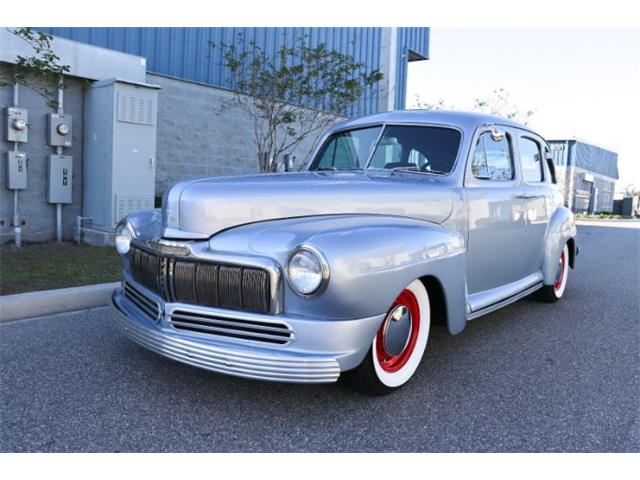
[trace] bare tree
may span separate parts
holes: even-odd
[[[33,55],[27,56],[18,55],[13,66],[4,68],[0,75],[0,86],[5,86],[14,83],[30,88],[40,94],[50,107],[57,107],[57,100],[55,91],[62,75],[70,70],[70,66],[58,63],[60,59],[54,52],[51,45],[52,36],[41,32],[37,32],[30,28],[6,28],[9,32],[26,42],[33,51]]]
[[[382,79],[382,74],[377,70],[367,72],[366,65],[355,61],[352,56],[328,49],[324,43],[314,47],[308,46],[306,37],[298,38],[293,47],[282,43],[274,58],[253,40],[247,43],[240,36],[235,44],[210,45],[221,50],[225,65],[230,73],[230,82],[234,91],[234,98],[222,107],[240,106],[254,122],[254,137],[261,172],[271,171],[276,160],[283,154],[292,150],[304,140],[322,130],[345,114],[350,106],[359,99],[366,87],[371,86]]]
[[[527,125],[535,112],[534,110],[522,110],[516,105],[511,102],[509,94],[504,88],[494,89],[489,95],[482,97],[477,97],[474,101],[471,110],[475,111],[503,117]],[[454,106],[446,103],[443,98],[434,103],[424,101],[417,95],[414,104],[419,108],[433,110],[456,110]]]

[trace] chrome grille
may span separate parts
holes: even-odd
[[[123,286],[124,297],[140,311],[157,323],[161,317],[161,309],[159,304],[126,281]]]
[[[152,291],[157,293],[167,302],[178,302],[264,313],[271,312],[270,280],[269,273],[264,269],[253,267],[196,261],[158,254],[132,246],[129,256],[131,272],[134,279]]]
[[[268,322],[256,320],[230,319],[210,314],[181,310],[174,310],[170,316],[170,323],[175,329],[206,334],[277,344],[286,344],[293,338],[293,332],[286,324],[279,322]]]

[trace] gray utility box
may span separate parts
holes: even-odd
[[[12,151],[7,151],[7,181],[8,179],[7,188],[13,190],[27,189],[27,157],[24,152]]]
[[[157,94],[159,87],[150,85],[112,79],[94,82],[85,94],[84,150],[83,193],[84,216],[92,218],[92,227],[108,231],[112,230],[123,217],[130,213],[154,208],[155,192]]]
[[[53,146],[72,147],[72,137],[73,133],[72,126],[72,116],[67,114],[62,114],[52,113],[47,115],[47,139],[48,145]]]
[[[11,107],[6,108],[7,130],[6,140],[10,142],[28,142],[28,130],[29,126],[28,121],[28,110],[23,108]]]
[[[62,155],[50,155],[48,161],[48,178],[47,201],[54,204],[67,204],[72,202],[72,175],[73,157]]]

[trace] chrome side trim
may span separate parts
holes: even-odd
[[[515,302],[536,291],[543,286],[542,280],[540,282],[520,292],[497,303],[490,305],[486,307],[481,310],[475,311],[467,316],[467,320],[472,320],[502,308],[503,307]]]
[[[218,345],[213,343],[194,342],[168,332],[143,321],[139,321],[129,312],[122,312],[116,300],[117,290],[111,302],[112,316],[117,327],[130,339],[144,347],[168,358],[193,366],[220,373],[253,379],[294,383],[329,383],[337,381],[340,374],[340,366],[335,358],[327,356],[296,355],[284,353],[278,354],[256,349],[249,350]]]
[[[485,309],[506,299],[508,299],[533,286],[543,282],[542,272],[537,272],[512,283],[488,290],[469,295],[468,302],[471,308],[471,312],[475,312]]]

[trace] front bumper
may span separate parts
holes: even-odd
[[[384,315],[352,320],[336,321],[312,320],[277,316],[279,320],[286,321],[296,334],[294,340],[286,345],[257,345],[251,342],[198,333],[180,331],[172,327],[164,314],[159,322],[155,322],[130,303],[123,294],[122,289],[117,289],[113,295],[111,305],[113,319],[118,328],[129,338],[142,346],[171,359],[193,366],[220,373],[260,380],[295,383],[328,383],[337,381],[340,372],[354,368],[360,363],[366,354]],[[162,306],[163,311],[186,307],[180,304],[167,304]]]

